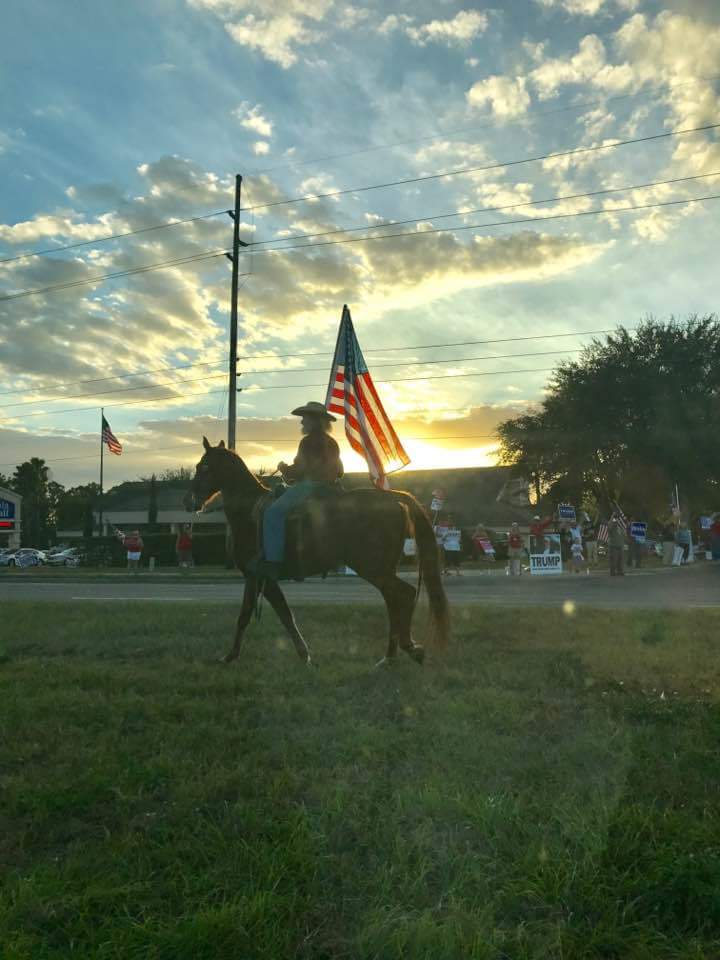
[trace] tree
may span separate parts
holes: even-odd
[[[90,483],[85,485],[81,485],[65,490],[58,502],[56,512],[56,525],[58,529],[82,529],[84,538],[92,537],[94,529],[94,517],[93,512],[97,504],[100,488],[98,483]]]
[[[193,470],[185,466],[181,466],[177,468],[169,468],[165,470],[160,474],[159,479],[162,481],[191,481],[193,477]]]
[[[48,468],[43,459],[34,457],[16,466],[11,483],[12,489],[22,496],[22,544],[37,547],[46,546],[48,539],[52,505],[49,483]],[[57,491],[53,490],[51,495],[56,496]]]
[[[11,478],[0,473],[0,487],[7,489],[11,489]]]
[[[505,422],[498,427],[503,462],[512,465],[518,474],[529,479],[538,493],[556,502],[564,500],[580,504],[588,500],[606,514],[614,500],[620,503],[626,513],[660,519],[668,510],[671,489],[677,482],[689,507],[699,510],[715,506],[720,495],[720,449],[713,439],[720,412],[720,324],[715,316],[663,323],[648,319],[633,333],[621,327],[603,342],[596,340],[583,351],[579,360],[561,363],[551,378],[549,392],[537,412]]]

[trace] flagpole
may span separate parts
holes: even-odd
[[[104,454],[103,428],[104,414],[104,408],[101,408],[101,422],[100,473],[100,484],[99,507],[99,534],[102,538],[103,532],[103,476]]]

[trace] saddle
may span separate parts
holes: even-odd
[[[301,580],[306,572],[321,572],[324,577],[333,566],[327,562],[329,540],[331,531],[336,524],[339,502],[344,491],[339,483],[318,488],[304,500],[289,511],[286,518],[286,546],[284,566],[288,576]],[[263,514],[287,489],[287,484],[279,483],[256,503],[252,517],[256,521],[258,554],[263,551]]]

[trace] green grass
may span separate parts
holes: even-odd
[[[227,668],[214,662],[232,635],[232,611],[217,605],[67,605],[6,603],[0,625],[0,860],[4,872],[0,919],[2,960],[234,960],[240,958],[327,960],[591,958],[717,958],[720,954],[720,616],[713,611],[654,614],[586,611],[574,618],[550,611],[471,608],[455,612],[455,641],[446,655],[419,668],[407,660],[386,671],[371,668],[384,649],[385,620],[379,608],[307,608],[298,612],[319,663],[318,670],[303,669],[269,611],[253,626],[239,662]]]

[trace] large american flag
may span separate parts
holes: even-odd
[[[102,442],[106,443],[110,452],[117,455],[121,455],[123,449],[122,445],[117,439],[113,433],[108,422],[103,414],[102,419]]]
[[[410,461],[381,403],[359,345],[354,329],[349,309],[344,305],[325,405],[328,411],[344,416],[346,436],[352,448],[366,459],[371,477],[375,485],[383,489],[389,489],[387,475],[399,469]]]

